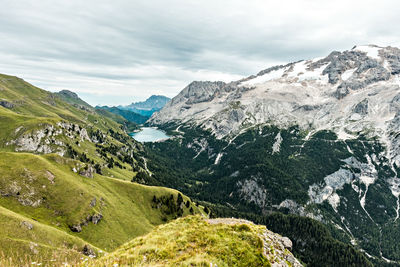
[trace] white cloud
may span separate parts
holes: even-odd
[[[82,93],[90,103],[127,103],[134,99],[142,99],[156,93],[173,96],[192,80],[230,80],[253,74],[271,65],[326,55],[331,51],[349,49],[356,44],[400,45],[398,31],[400,2],[393,0],[374,1],[370,0],[338,1],[304,0],[261,1],[257,0],[241,1],[237,0],[215,1],[163,1],[159,0],[143,1],[116,0],[112,1],[89,1],[67,0],[54,2],[49,0],[2,0],[0,12],[0,72],[19,76],[47,90],[70,89]]]

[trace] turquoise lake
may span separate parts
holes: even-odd
[[[147,127],[143,127],[140,132],[130,134],[136,140],[140,142],[154,142],[162,140],[169,139],[170,137],[163,131],[155,128]]]

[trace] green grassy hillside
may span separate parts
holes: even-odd
[[[287,249],[283,248],[278,236],[266,230],[265,226],[255,225],[247,221],[228,219],[206,220],[198,215],[182,218],[158,227],[146,236],[139,237],[124,245],[114,252],[88,264],[90,266],[133,266],[271,266],[274,262],[279,266],[300,266]],[[283,262],[285,265],[278,265]]]
[[[54,94],[61,98],[65,102],[77,107],[85,107],[89,109],[93,109],[88,103],[79,98],[77,94],[68,90],[62,90]]]
[[[0,74],[0,249],[3,259],[12,257],[3,264],[13,265],[37,260],[50,266],[53,258],[80,259],[84,254],[97,254],[101,251],[109,252],[135,237],[148,233],[157,225],[167,222],[172,219],[190,214],[203,213],[202,208],[195,205],[187,197],[180,195],[178,191],[161,187],[152,187],[131,183],[138,172],[142,177],[151,175],[147,168],[142,155],[142,146],[127,135],[125,125],[111,118],[98,113],[93,109],[69,104],[56,95],[33,86],[18,78]]]

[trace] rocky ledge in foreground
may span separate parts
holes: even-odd
[[[280,236],[268,230],[265,226],[257,225],[247,220],[233,219],[206,219],[200,216],[188,216],[157,227],[146,236],[139,237],[124,245],[112,253],[89,264],[89,266],[107,265],[131,266],[219,266],[302,266],[298,260],[290,253],[291,242],[288,238]]]

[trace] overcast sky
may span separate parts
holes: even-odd
[[[272,65],[323,56],[334,50],[347,50],[358,44],[375,44],[383,46],[400,46],[400,0],[367,1],[284,0],[277,1],[227,0],[177,1],[155,0],[140,1],[134,0],[114,0],[110,1],[96,0],[0,0],[0,73],[18,76],[39,87],[52,91],[67,89],[77,92],[82,98],[91,104],[125,104],[144,99],[153,94],[160,94],[173,97],[189,83],[194,80],[218,80],[229,81],[253,74]]]

